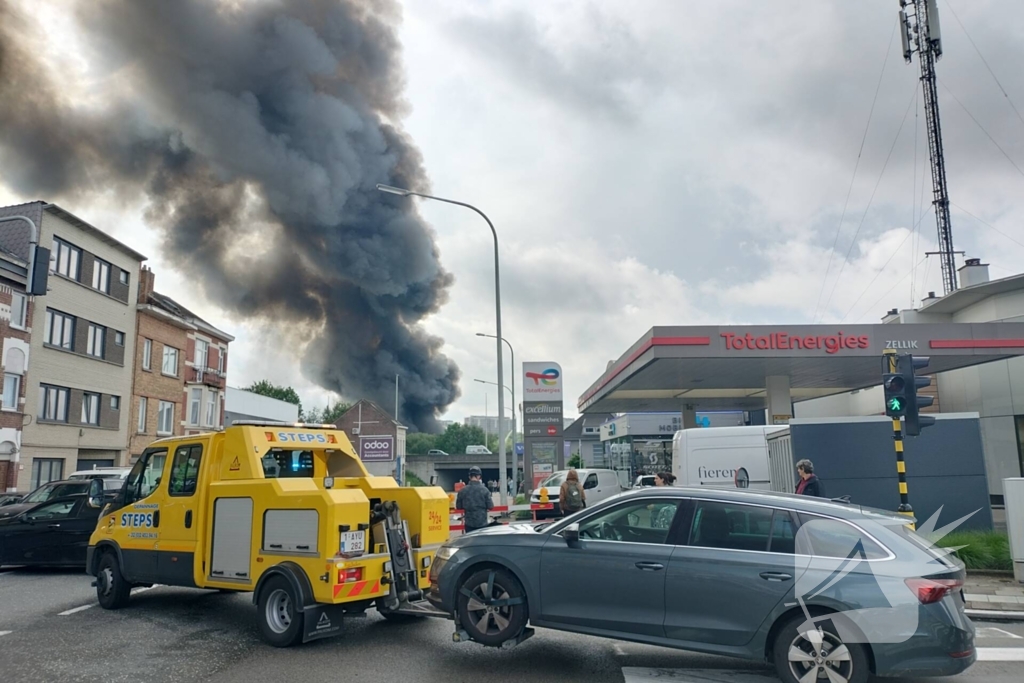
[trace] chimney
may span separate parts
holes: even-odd
[[[898,308],[893,308],[888,311],[882,318],[882,323],[884,324],[901,321],[901,319]]]
[[[138,302],[144,304],[148,302],[149,297],[154,291],[155,276],[152,270],[146,266],[142,266],[140,273],[138,293]]]
[[[982,264],[980,258],[971,258],[965,260],[965,264],[958,270],[961,287],[968,287],[989,282],[989,264]]]

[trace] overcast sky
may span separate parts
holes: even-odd
[[[938,263],[923,254],[936,248],[918,62],[905,65],[895,29],[898,1],[644,2],[415,0],[405,3],[400,33],[407,76],[405,128],[422,152],[434,193],[476,204],[493,219],[501,240],[503,331],[516,348],[517,360],[555,360],[564,368],[567,414],[575,414],[576,399],[626,348],[653,325],[875,322],[890,307],[906,308],[942,286]],[[1017,274],[1024,262],[1024,126],[1024,82],[1024,4],[1011,0],[939,0],[945,53],[937,68],[955,246],[991,264],[993,278]],[[477,215],[458,207],[424,202],[420,210],[436,231],[443,265],[456,277],[448,305],[426,322],[462,370],[462,398],[447,412],[448,420],[484,412],[485,394],[493,414],[496,390],[473,379],[495,380],[494,345],[474,333],[494,331],[493,255],[489,231]],[[164,259],[138,207],[95,202],[64,206],[148,255],[157,275],[157,286],[236,335],[228,382],[237,387],[265,377],[296,386],[307,404],[323,404],[328,395],[304,379],[289,352],[267,343],[268,326],[225,317]],[[40,10],[57,36],[47,51],[74,51],[73,24]],[[0,203],[51,197],[16,196],[0,178]],[[1003,94],[952,12],[957,15],[1009,97]]]

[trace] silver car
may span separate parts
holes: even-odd
[[[660,487],[626,493],[552,524],[493,527],[450,540],[438,553],[430,572],[429,601],[456,621],[456,640],[470,640],[490,646],[507,646],[527,638],[535,626],[770,662],[786,683],[863,683],[871,675],[949,675],[963,671],[975,662],[974,627],[964,613],[963,567],[909,529],[907,517],[804,497],[755,492]]]

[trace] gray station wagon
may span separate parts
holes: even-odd
[[[456,621],[456,640],[470,640],[490,646],[509,646],[533,634],[528,625],[770,662],[787,683],[864,682],[871,675],[947,675],[962,672],[975,662],[974,628],[964,611],[962,564],[933,549],[927,540],[910,530],[908,517],[810,498],[757,492],[660,487],[626,493],[552,524],[493,527],[452,539],[439,551],[431,569],[430,603]]]

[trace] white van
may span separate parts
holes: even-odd
[[[677,477],[676,486],[704,486],[718,488],[746,488],[770,490],[770,482],[767,437],[774,432],[786,429],[786,426],[739,426],[735,427],[699,428],[678,431],[673,438],[673,472]]]
[[[96,468],[88,470],[81,470],[73,473],[67,478],[70,480],[78,480],[99,479],[103,480],[105,490],[119,490],[122,486],[132,468],[128,467],[110,467],[108,468]]]
[[[608,469],[576,469],[579,479],[583,487],[587,507],[623,492],[623,488],[616,471]],[[531,498],[531,504],[539,504],[541,500],[540,492],[542,488],[547,490],[549,503],[555,504],[555,509],[550,511],[537,511],[537,519],[554,516],[559,516],[561,512],[558,503],[561,485],[565,480],[569,470],[562,470],[553,473],[536,487],[532,493]]]
[[[470,455],[489,455],[493,453],[484,445],[468,445],[466,448],[465,454]]]

